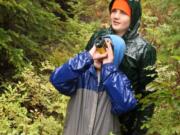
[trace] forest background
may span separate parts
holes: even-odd
[[[59,66],[79,52],[84,49],[89,39],[95,30],[100,28],[109,26],[109,20],[108,5],[110,0],[46,0],[0,0],[0,124],[0,135],[58,135],[62,133],[67,104],[69,98],[60,94],[49,82],[49,76],[54,69]],[[139,31],[141,35],[154,45],[157,50],[157,69],[159,77],[152,83],[148,85],[148,88],[157,90],[155,92],[147,96],[140,101],[143,105],[142,109],[152,103],[155,103],[155,110],[151,119],[147,118],[142,127],[148,129],[147,135],[175,135],[180,134],[180,57],[180,0],[143,0],[142,5],[143,13],[141,27]]]

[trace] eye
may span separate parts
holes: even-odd
[[[120,10],[121,12],[121,14],[126,15],[128,14],[122,10]]]
[[[111,13],[117,13],[118,12],[123,15],[127,15],[127,13],[120,9],[113,9],[112,8]]]
[[[117,9],[113,9],[112,8],[111,13],[113,13],[117,12]]]

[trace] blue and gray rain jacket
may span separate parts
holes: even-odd
[[[116,135],[121,135],[120,122],[119,124],[118,116],[135,108],[137,101],[134,96],[130,81],[124,73],[118,69],[116,63],[111,63],[103,64],[100,72],[96,72],[96,70],[94,66],[92,57],[88,51],[84,50],[76,55],[76,56],[70,59],[64,64],[54,70],[50,77],[50,80],[53,85],[60,93],[70,97],[68,104],[65,122],[64,127],[63,135],[109,135],[110,131]],[[116,49],[115,45],[113,49]],[[119,45],[123,45],[122,43]]]

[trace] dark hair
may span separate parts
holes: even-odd
[[[109,12],[111,12],[112,7],[115,0],[112,0],[109,5]]]

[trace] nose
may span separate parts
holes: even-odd
[[[117,19],[121,18],[120,17],[120,13],[118,9],[114,14],[114,18]]]

